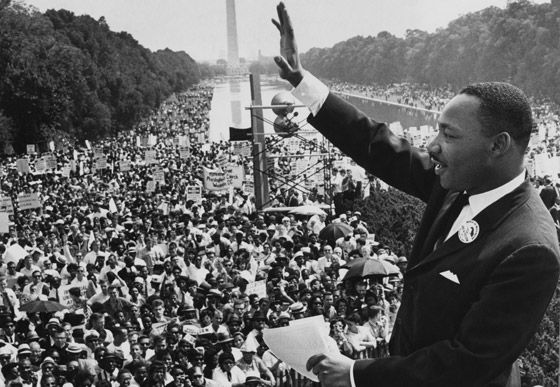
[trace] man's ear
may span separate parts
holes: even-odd
[[[499,157],[505,155],[509,151],[513,144],[513,140],[511,136],[508,132],[501,132],[494,136],[494,140],[492,144],[491,152],[495,157]]]

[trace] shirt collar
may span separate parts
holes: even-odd
[[[469,204],[474,217],[475,216],[489,206],[503,197],[510,193],[518,187],[524,182],[526,173],[524,169],[524,171],[514,178],[508,182],[496,188],[489,191],[474,195],[469,196]]]

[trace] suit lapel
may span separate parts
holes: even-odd
[[[433,227],[435,221],[438,216],[440,208],[445,204],[448,191],[441,188],[440,184],[436,184],[436,187],[430,197],[423,215],[414,241],[412,250],[410,255],[409,266],[412,266],[421,261],[422,258],[426,256],[427,247],[426,246],[428,235]]]
[[[479,224],[479,233],[476,239],[471,243],[476,243],[485,238],[486,234],[495,228],[513,211],[527,200],[529,196],[530,184],[527,179],[522,185],[509,194],[503,197],[485,209],[472,219]],[[408,275],[420,270],[429,264],[450,255],[463,248],[467,247],[470,243],[464,243],[459,240],[458,233],[456,233],[446,241],[437,249],[428,254],[422,259],[407,270],[406,274]]]

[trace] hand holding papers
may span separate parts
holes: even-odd
[[[319,381],[316,375],[306,369],[306,365],[309,358],[320,353],[327,354],[337,354],[338,352],[336,345],[329,345],[329,341],[332,341],[328,335],[328,329],[322,316],[314,317],[291,321],[289,326],[264,330],[263,335],[264,341],[276,357],[283,361],[302,375],[316,382]]]

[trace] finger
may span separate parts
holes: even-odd
[[[282,70],[287,73],[293,72],[294,71],[291,65],[287,62],[285,58],[281,56],[276,56],[274,59],[278,67]]]
[[[293,28],[290,17],[286,9],[284,7],[284,10],[282,24],[285,30],[288,34],[288,35],[293,37],[294,33]]]
[[[326,354],[321,353],[321,354],[314,355],[309,358],[306,364],[306,369],[309,371],[313,369],[313,372],[317,374],[319,372],[316,372],[315,368],[320,362],[326,358]]]
[[[280,33],[282,33],[282,29],[280,23],[274,19],[271,19],[272,23],[276,26]]]
[[[277,9],[278,19],[280,23],[280,25],[282,25],[284,24],[283,15],[285,8],[285,6],[283,2],[281,2],[277,5]]]

